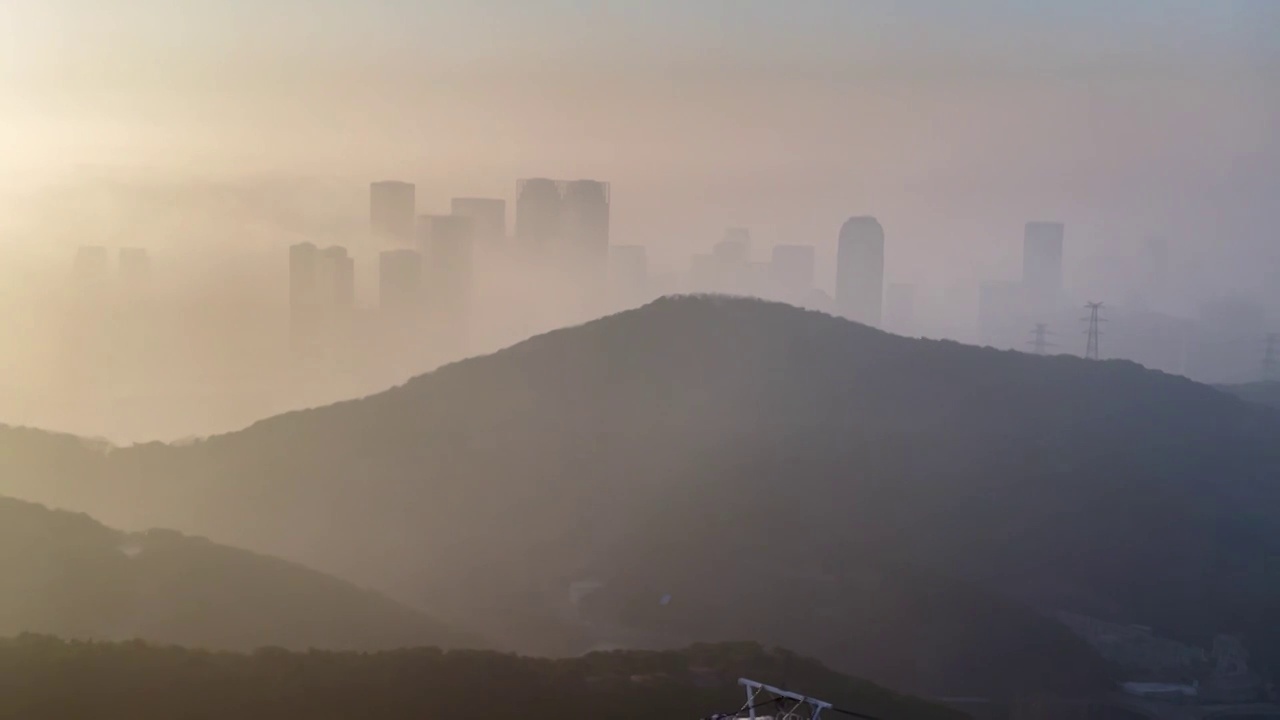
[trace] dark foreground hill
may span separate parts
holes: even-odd
[[[370,649],[432,644],[453,645],[469,640],[413,610],[349,584],[290,563],[166,531],[126,534],[107,528],[84,515],[51,511],[36,505],[0,498],[0,636],[34,632],[89,639],[142,639],[210,648],[251,649],[268,645],[297,648]]]
[[[1243,399],[1280,409],[1280,382],[1273,381],[1217,386],[1222,390]]]
[[[696,646],[677,652],[603,652],[571,660],[545,660],[475,651],[406,650],[371,654],[313,652],[300,655],[272,649],[239,655],[131,644],[69,643],[46,637],[29,636],[0,642],[0,717],[58,719],[82,718],[291,720],[362,719],[439,719],[538,720],[544,718],[691,719],[736,711],[745,701],[736,679],[744,675],[763,682],[782,683],[847,709],[891,720],[964,720],[962,714],[834,673],[814,661],[751,644]]]
[[[1069,610],[1118,622],[1147,624],[1177,638],[1201,644],[1218,631],[1240,633],[1262,664],[1280,661],[1280,443],[1280,414],[1198,384],[1127,363],[1051,358],[897,337],[824,315],[759,301],[690,297],[664,299],[637,310],[532,339],[500,353],[451,365],[374,397],[279,417],[187,447],[145,446],[102,452],[70,438],[18,432],[0,435],[0,451],[42,483],[19,489],[60,505],[98,510],[127,527],[168,524],[287,557],[387,590],[526,652],[571,654],[600,643],[675,645],[692,640],[749,638],[794,647],[837,668],[902,688],[949,694],[1089,692],[1103,684],[1104,669],[1084,645],[1035,611]]]

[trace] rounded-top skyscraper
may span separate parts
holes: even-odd
[[[846,318],[872,326],[880,326],[882,317],[885,251],[884,232],[879,222],[872,216],[856,216],[848,219],[841,228],[838,241],[836,287],[836,302],[840,313]]]

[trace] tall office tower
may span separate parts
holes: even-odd
[[[370,230],[375,239],[388,244],[407,246],[412,244],[414,235],[414,223],[416,212],[416,189],[413,184],[399,181],[381,181],[370,184]]]
[[[567,262],[585,272],[590,273],[587,277],[603,280],[607,265],[610,228],[610,187],[608,183],[592,180],[579,180],[565,183],[562,204],[562,228],[564,256]]]
[[[126,292],[134,294],[146,291],[150,281],[150,260],[147,250],[140,248],[121,248],[118,253],[118,268],[119,278]]]
[[[879,326],[882,314],[885,243],[883,229],[875,218],[868,216],[851,217],[845,222],[840,231],[838,242],[836,278],[836,302],[840,313],[849,319],[869,325]]]
[[[710,285],[708,289],[718,292],[738,294],[747,292],[750,257],[750,234],[746,228],[727,228],[721,240],[713,245],[711,254]]]
[[[321,313],[318,272],[321,261],[319,249],[313,243],[305,242],[290,246],[289,252],[289,328],[290,346],[295,352],[309,354],[313,351],[318,336]]]
[[[732,227],[726,229],[721,240],[713,246],[712,254],[725,264],[729,266],[745,265],[749,261],[750,251],[750,234],[748,228]]]
[[[385,315],[406,317],[421,313],[423,304],[423,261],[420,252],[408,249],[382,251],[379,256],[379,307]]]
[[[1023,284],[1026,289],[1027,301],[1031,303],[1034,310],[1041,313],[1056,311],[1062,303],[1064,226],[1061,222],[1028,222],[1024,229]]]
[[[808,295],[813,290],[816,262],[815,247],[806,245],[778,245],[773,247],[769,269],[769,282],[772,292],[782,300],[797,301]]]
[[[349,256],[346,249],[340,246],[330,246],[320,252],[322,261],[320,265],[322,301],[329,307],[339,309],[349,309],[354,307],[354,259]]]
[[[486,198],[454,198],[451,202],[451,214],[469,218],[473,221],[474,239],[477,245],[492,247],[500,246],[506,238],[506,201],[502,199]]]
[[[902,335],[910,335],[915,333],[916,290],[915,285],[896,283],[888,286],[886,293],[885,306],[885,330]]]
[[[474,225],[471,218],[451,215],[435,215],[422,217],[426,225],[426,238],[424,279],[428,310],[431,314],[449,324],[463,322],[468,311],[473,287],[473,243]]]
[[[716,273],[715,258],[710,254],[695,254],[690,257],[690,263],[688,279],[688,291],[692,292],[701,293],[716,291],[717,278]]]
[[[556,181],[544,178],[518,180],[515,225],[515,236],[521,249],[531,249],[541,254],[549,253],[557,243],[561,233],[562,213],[562,201],[560,189]]]
[[[609,248],[609,278],[611,293],[615,303],[627,306],[646,300],[648,296],[648,268],[646,247],[640,245],[614,245]]]

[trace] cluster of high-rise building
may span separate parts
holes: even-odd
[[[586,316],[633,305],[667,292],[718,292],[766,297],[839,313],[860,322],[880,326],[883,313],[885,237],[880,224],[872,217],[853,217],[839,230],[834,298],[816,289],[817,253],[812,245],[784,244],[772,247],[768,260],[756,260],[749,229],[730,227],[708,253],[692,256],[687,275],[679,278],[654,277],[643,245],[610,245],[611,186],[603,181],[532,178],[517,181],[513,227],[508,233],[506,201],[496,198],[454,198],[448,214],[419,214],[415,185],[395,180],[370,184],[369,231],[377,251],[376,335],[364,341],[381,343],[392,353],[409,346],[464,343],[475,319],[472,310],[480,291],[478,280],[494,264],[506,263],[555,286],[554,296],[576,295],[576,307]],[[320,248],[305,242],[290,249],[291,339],[295,350],[318,357],[336,342],[351,342],[353,318],[368,319],[368,313],[354,313],[353,258],[342,248]],[[912,309],[899,287],[893,296],[896,321],[908,324]]]
[[[488,328],[486,350],[557,325],[629,307],[672,292],[713,292],[762,297],[818,309],[901,334],[919,334],[920,299],[915,285],[885,282],[886,232],[874,216],[851,216],[836,230],[833,294],[819,289],[820,255],[815,245],[787,243],[755,248],[749,228],[731,227],[704,252],[691,255],[685,272],[655,273],[645,245],[610,243],[611,186],[605,181],[534,178],[517,181],[513,223],[508,224],[508,202],[502,198],[461,197],[450,200],[448,214],[421,213],[415,185],[395,180],[370,183],[368,237],[344,247],[299,243],[289,247],[288,344],[295,358],[398,357],[400,370],[410,372],[469,353],[476,330]],[[1213,378],[1232,373],[1247,380],[1250,353],[1231,346],[1232,338],[1254,333],[1264,338],[1266,319],[1258,306],[1237,298],[1204,305],[1199,320],[1180,319],[1162,311],[1160,300],[1168,290],[1169,248],[1157,237],[1141,244],[1139,294],[1098,310],[1124,327],[1103,339],[1099,356],[1126,357],[1159,369]],[[1020,279],[982,283],[977,292],[976,341],[986,345],[1039,352],[1078,352],[1082,298],[1070,297],[1064,275],[1065,226],[1062,222],[1034,221],[1024,224]],[[118,273],[111,274],[112,252],[104,247],[82,247],[74,262],[79,288],[142,287],[150,274],[149,255],[137,247],[118,249]],[[358,267],[370,268],[377,292],[357,294]],[[1088,342],[1096,352],[1101,334],[1095,322]],[[548,320],[543,325],[531,320],[540,310]]]

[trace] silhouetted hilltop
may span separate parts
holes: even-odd
[[[0,689],[0,716],[49,718],[231,718],[272,720],[362,718],[490,718],[494,720],[587,717],[647,720],[654,718],[698,718],[737,710],[745,700],[736,678],[744,675],[766,682],[782,683],[848,709],[888,719],[963,720],[963,714],[836,674],[816,662],[779,650],[767,650],[755,644],[699,645],[676,652],[610,652],[568,660],[534,659],[477,651],[404,650],[371,654],[262,650],[247,656],[143,645],[70,643],[46,637],[29,636],[0,642]]]
[[[71,507],[99,509],[124,526],[173,525],[307,563],[432,608],[438,616],[473,626],[507,647],[537,653],[573,653],[600,644],[676,645],[695,639],[750,638],[789,646],[895,687],[950,694],[1087,692],[1100,686],[1106,668],[1059,625],[1030,611],[1070,610],[1106,619],[1152,625],[1171,636],[1201,642],[1215,632],[1239,632],[1264,665],[1280,660],[1280,569],[1271,559],[1280,542],[1278,414],[1199,384],[1127,363],[1046,357],[898,337],[825,315],[765,301],[673,296],[629,312],[535,338],[499,353],[451,365],[374,397],[268,419],[248,429],[184,447],[144,446],[99,453],[100,471],[80,471],[88,450],[53,457],[66,468],[29,491]],[[9,446],[10,457],[36,476],[50,460]]]
[[[1221,385],[1216,387],[1222,390],[1245,400],[1262,404],[1275,408],[1280,409],[1280,382],[1269,381],[1234,385]]]
[[[297,565],[162,530],[128,534],[109,529],[84,515],[48,510],[39,506],[0,497],[0,637],[29,631],[86,639],[141,639],[209,648],[248,649],[269,645],[297,648],[376,649],[430,644],[449,645],[474,641],[388,599]]]

